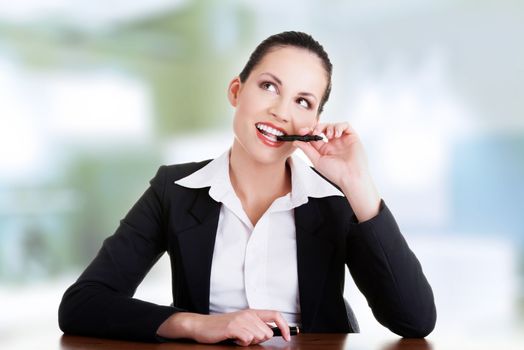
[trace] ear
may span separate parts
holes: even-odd
[[[229,84],[228,91],[228,98],[230,102],[230,103],[233,107],[237,107],[238,101],[238,95],[240,91],[241,87],[241,82],[239,77],[238,76],[234,78],[233,78]]]

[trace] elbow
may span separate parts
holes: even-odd
[[[411,297],[404,299],[406,300],[410,300],[410,302],[404,303],[401,320],[397,325],[396,329],[390,328],[393,332],[405,338],[424,338],[430,334],[435,328],[437,317],[435,302],[433,293],[428,283],[425,293],[421,293],[416,296],[412,294]]]
[[[73,333],[71,330],[71,323],[69,318],[67,318],[67,317],[59,308],[58,317],[58,323],[60,330],[64,333],[69,334]]]
[[[374,315],[378,321],[392,332],[404,338],[423,338],[429,335],[435,328],[437,316],[435,304],[433,298],[429,298],[423,303],[411,303],[409,308],[391,308],[386,312],[379,313],[374,311]]]
[[[430,334],[434,329],[436,320],[428,321],[418,323],[410,325],[399,332],[394,332],[405,338],[424,338]]]
[[[58,309],[58,324],[60,329],[67,334],[76,334],[81,335],[85,333],[86,320],[89,320],[89,315],[84,310],[89,309],[89,305],[86,306],[85,300],[90,298],[90,295],[87,295],[73,285],[65,292]]]
[[[395,326],[390,328],[391,331],[405,338],[424,338],[430,334],[434,330],[436,323],[436,318],[437,318],[435,305],[434,304],[426,311],[422,311],[416,314],[409,317],[409,321],[399,323]]]
[[[65,295],[59,306],[58,311],[58,324],[60,329],[65,333],[74,333],[74,322],[75,318],[73,314],[73,309],[71,304]]]

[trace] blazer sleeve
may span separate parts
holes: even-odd
[[[353,215],[347,240],[346,255],[346,261],[352,276],[358,288],[364,295],[375,317],[381,324],[400,336],[407,337],[425,337],[433,330],[436,322],[436,310],[432,290],[422,270],[420,263],[405,241],[392,214],[383,201],[381,201],[379,214],[370,220],[359,223]]]
[[[104,241],[97,255],[74,284],[67,289],[59,307],[59,327],[66,333],[81,335],[145,341],[162,341],[161,337],[156,337],[156,329],[173,313],[181,310],[172,307],[162,306],[132,298],[138,286],[148,272],[166,250],[166,239],[164,234],[163,199],[165,191],[166,168],[162,166],[150,182],[150,186],[121,222],[115,233]]]

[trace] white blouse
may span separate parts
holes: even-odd
[[[288,158],[292,179],[292,188],[291,192],[275,200],[254,226],[243,209],[242,205],[231,184],[229,173],[229,150],[199,170],[175,182],[179,185],[190,188],[210,187],[209,194],[215,201],[222,203],[218,224],[213,256],[210,280],[210,296],[209,305],[211,314],[231,312],[246,309],[265,309],[279,311],[290,325],[301,325],[297,267],[296,236],[293,209],[307,203],[309,197],[344,196],[341,192],[314,172],[304,161],[295,156]]]

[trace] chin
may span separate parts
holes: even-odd
[[[276,163],[285,162],[288,157],[292,154],[292,151],[290,150],[286,152],[284,150],[280,150],[264,149],[260,150],[260,147],[257,147],[254,151],[249,153],[253,159],[262,164],[268,165]]]

